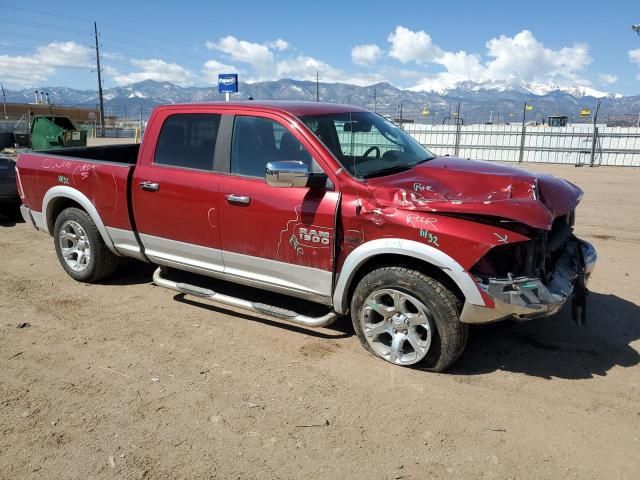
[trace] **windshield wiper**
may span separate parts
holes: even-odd
[[[375,170],[364,175],[363,176],[365,179],[383,175],[395,173],[398,173],[409,170],[414,166],[402,165],[397,165],[389,167],[383,169]]]

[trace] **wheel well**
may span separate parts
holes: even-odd
[[[84,211],[86,211],[79,203],[72,199],[65,197],[59,197],[51,201],[53,204],[48,207],[47,218],[47,225],[52,235],[56,219],[60,214],[65,209],[74,207]]]
[[[381,254],[367,259],[358,269],[350,282],[347,299],[351,299],[355,289],[362,278],[372,271],[382,267],[399,266],[418,271],[434,279],[440,283],[453,293],[463,304],[465,300],[465,296],[456,283],[441,269],[425,261],[415,258],[397,254]]]

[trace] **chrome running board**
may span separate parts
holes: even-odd
[[[276,318],[280,320],[285,320],[292,323],[313,328],[325,327],[333,323],[337,319],[337,314],[332,311],[321,317],[310,317],[299,314],[293,311],[267,304],[247,301],[239,298],[217,293],[213,290],[162,278],[162,269],[158,266],[153,275],[153,283],[158,286],[211,301],[218,304],[239,308],[251,312]]]

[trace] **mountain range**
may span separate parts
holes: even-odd
[[[402,117],[426,123],[443,123],[454,119],[460,102],[460,117],[467,123],[501,122],[520,121],[525,101],[534,107],[527,113],[527,120],[542,120],[549,115],[556,114],[568,115],[574,122],[591,120],[580,116],[580,111],[585,108],[593,109],[598,97],[601,102],[599,118],[611,125],[635,125],[640,111],[640,95],[626,96],[605,93],[585,87],[561,88],[553,85],[523,84],[515,88],[487,88],[468,82],[453,89],[437,92],[422,92],[400,89],[388,83],[380,83],[364,87],[341,83],[319,83],[319,95],[321,101],[345,103],[366,107],[397,118],[402,107]],[[148,80],[134,84],[104,89],[105,114],[122,116],[126,108],[129,116],[136,116],[140,110],[146,115],[150,109],[159,104],[224,100],[223,95],[217,92],[217,87],[181,87],[168,82]],[[316,82],[281,79],[283,80],[239,84],[240,93],[232,97],[239,99],[253,98],[257,100],[305,100],[312,101],[316,99]],[[98,103],[97,91],[90,90],[79,90],[66,87],[41,87],[16,91],[6,90],[6,101],[18,103],[34,102],[34,90],[48,92],[50,102],[60,105],[95,107]]]

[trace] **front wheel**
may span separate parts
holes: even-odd
[[[60,263],[67,273],[76,280],[90,283],[104,279],[113,273],[118,263],[118,257],[111,252],[104,242],[97,227],[87,212],[77,208],[67,208],[58,215],[54,228],[54,240],[56,252]]]
[[[459,321],[460,302],[457,297],[436,280],[420,272],[403,267],[384,267],[373,271],[363,277],[355,289],[351,303],[351,316],[355,331],[362,345],[371,353],[394,364],[405,366],[421,366],[428,370],[439,372],[444,370],[456,361],[464,349],[468,334],[467,325]]]

